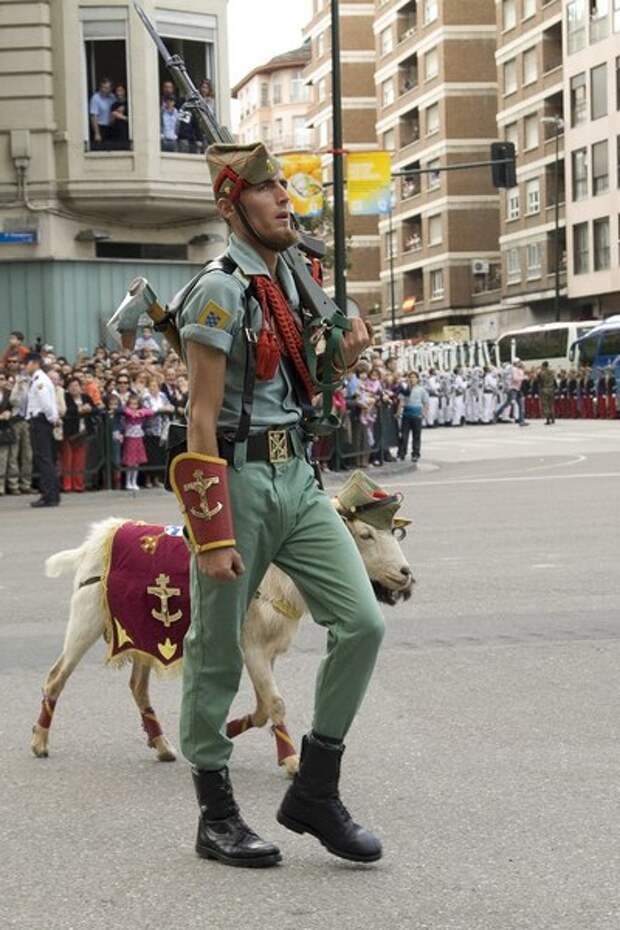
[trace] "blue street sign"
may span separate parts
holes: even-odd
[[[34,231],[18,232],[0,232],[0,244],[36,244],[38,241],[38,236],[37,231],[33,230]]]

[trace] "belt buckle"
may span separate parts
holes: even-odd
[[[288,430],[270,430],[267,432],[268,442],[268,450],[269,462],[272,464],[281,464],[287,462],[289,458],[288,443]]]

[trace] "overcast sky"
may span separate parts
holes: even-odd
[[[312,0],[228,0],[228,24],[230,75],[231,86],[235,85],[241,78],[255,67],[265,63],[273,56],[300,46],[302,42],[302,28],[310,21],[312,13]],[[237,125],[236,106],[233,106],[233,125]]]

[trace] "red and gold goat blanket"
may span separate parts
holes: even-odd
[[[182,536],[182,527],[126,522],[114,533],[107,557],[103,586],[107,617],[108,662],[118,665],[137,657],[153,666],[156,670],[163,671],[178,667],[183,655],[183,640],[190,623],[189,572],[189,552]]]

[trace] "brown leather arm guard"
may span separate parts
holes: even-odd
[[[174,458],[170,467],[170,481],[181,508],[191,549],[195,553],[205,552],[214,549],[235,546],[233,519],[229,496],[227,473],[228,464],[225,459],[196,453],[183,453]]]

